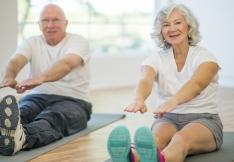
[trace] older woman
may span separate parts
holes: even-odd
[[[143,113],[147,111],[145,101],[151,92],[154,81],[158,84],[158,94],[161,98],[162,103],[153,111],[156,118],[151,130],[146,127],[142,127],[137,130],[134,137],[136,146],[136,152],[133,148],[131,154],[135,161],[148,162],[162,161],[171,162],[183,162],[187,155],[214,151],[221,147],[223,135],[222,132],[222,124],[218,112],[216,95],[218,84],[218,71],[220,68],[214,55],[206,49],[197,45],[200,40],[199,26],[197,20],[188,8],[181,4],[172,4],[162,9],[159,13],[155,20],[152,36],[156,41],[162,50],[152,55],[143,62],[142,69],[143,75],[138,84],[135,99],[132,104],[124,110],[128,112],[139,112]],[[129,161],[130,143],[129,130],[125,127],[117,127],[111,132],[108,142],[108,149],[113,161]]]

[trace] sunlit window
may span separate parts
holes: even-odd
[[[37,23],[40,11],[44,5],[51,2],[60,5],[64,10],[68,19],[69,23],[67,31],[80,34],[87,38],[90,42],[93,53],[113,54],[122,52],[124,50],[144,50],[148,48],[149,44],[148,42],[151,41],[150,34],[152,27],[152,19],[154,7],[154,0],[80,0],[18,0],[19,20],[19,42],[23,39],[36,34],[40,34],[39,28]]]

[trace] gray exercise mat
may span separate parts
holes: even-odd
[[[219,151],[208,153],[191,156],[188,156],[185,161],[186,162],[234,162],[234,132],[225,132],[224,135],[224,142],[221,149]],[[106,162],[111,162],[110,158],[109,160],[105,161]]]
[[[56,142],[49,144],[49,145],[27,151],[21,151],[14,156],[4,156],[0,155],[0,162],[24,162],[36,157],[40,155],[56,148],[69,142],[87,134],[91,132],[101,128],[116,121],[121,119],[125,117],[125,115],[123,114],[110,114],[104,113],[102,114],[94,114],[91,116],[91,120],[88,123],[88,127],[84,130],[80,132],[70,136],[64,138]]]

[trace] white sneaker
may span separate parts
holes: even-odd
[[[26,140],[26,136],[23,130],[22,125],[20,122],[20,113],[16,99],[14,96],[9,95],[5,97],[1,100],[0,107],[0,117],[1,115],[0,122],[0,129],[1,133],[0,140],[0,154],[9,156],[14,154],[19,151],[24,147]]]

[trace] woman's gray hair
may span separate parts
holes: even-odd
[[[155,19],[153,28],[153,32],[151,33],[151,37],[155,40],[158,46],[164,48],[170,48],[171,46],[171,44],[170,44],[164,40],[164,39],[161,32],[162,27],[162,23],[167,19],[172,12],[172,11],[176,9],[177,10],[185,17],[185,19],[189,26],[188,39],[189,37],[189,45],[195,46],[201,39],[200,33],[199,30],[199,24],[196,18],[188,7],[182,4],[172,4],[168,6],[167,6],[160,11]]]

